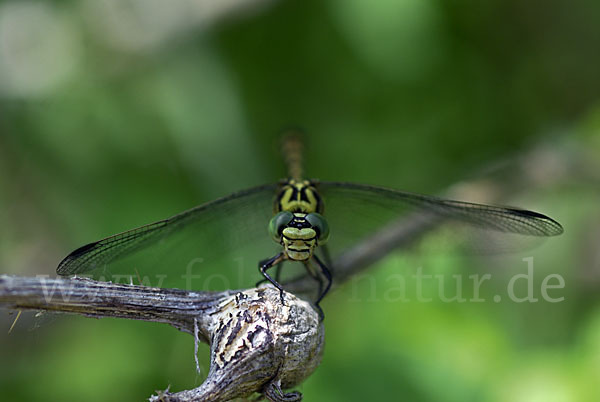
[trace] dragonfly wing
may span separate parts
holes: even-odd
[[[409,218],[413,223],[420,220],[423,226],[434,225],[450,229],[451,233],[457,234],[461,231],[472,233],[469,237],[482,239],[495,236],[504,237],[508,234],[521,238],[560,235],[563,230],[560,224],[551,218],[536,212],[510,207],[484,205],[410,193],[374,186],[353,183],[321,182],[318,186],[319,193],[323,199],[325,207],[324,215],[328,220],[332,231],[329,243],[334,258],[360,240],[382,228]]]
[[[108,270],[110,274],[121,273],[132,276],[137,281],[138,274],[168,274],[172,277],[180,278],[190,264],[199,262],[205,267],[234,254],[246,250],[257,251],[256,258],[268,258],[277,245],[268,237],[267,226],[272,214],[272,204],[278,185],[270,184],[244,190],[198,206],[163,220],[120,233],[86,245],[75,250],[60,262],[56,272],[60,275],[69,275]],[[257,266],[258,259],[245,258],[247,265]],[[184,287],[174,282],[173,286]],[[151,285],[158,285],[151,280]]]

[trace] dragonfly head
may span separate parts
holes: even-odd
[[[293,213],[286,211],[276,214],[271,220],[269,224],[269,232],[275,242],[280,243],[283,247],[285,253],[289,259],[296,261],[305,261],[311,258],[315,249],[318,245],[323,244],[328,240],[329,234],[329,228],[327,222],[320,214],[314,213]]]

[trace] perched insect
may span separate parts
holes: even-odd
[[[196,207],[166,219],[111,236],[76,249],[60,262],[56,273],[65,276],[89,272],[172,237],[192,227],[202,239],[193,245],[200,255],[228,254],[243,244],[266,254],[271,248],[263,242],[272,239],[279,248],[273,256],[257,263],[261,274],[280,290],[283,303],[283,288],[278,281],[281,264],[286,260],[302,262],[309,274],[320,284],[315,304],[321,314],[319,304],[331,287],[332,275],[328,267],[336,254],[352,246],[367,234],[405,215],[409,211],[421,211],[424,215],[438,217],[447,222],[464,226],[471,230],[504,232],[528,236],[552,236],[561,234],[563,230],[558,222],[540,213],[516,208],[477,204],[403,192],[380,187],[353,183],[323,182],[302,179],[301,158],[301,145],[297,137],[291,135],[285,142],[284,150],[290,178],[277,183],[251,188]],[[224,228],[233,228],[233,237],[222,236]],[[266,271],[278,266],[275,278]]]

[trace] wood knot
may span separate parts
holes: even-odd
[[[219,304],[215,313],[197,318],[202,321],[200,327],[209,328],[211,363],[208,377],[202,385],[194,390],[186,391],[168,395],[168,400],[205,401],[225,401],[235,398],[248,396],[256,392],[263,393],[270,401],[296,401],[301,399],[301,394],[296,392],[284,393],[281,389],[288,389],[299,384],[313,372],[321,361],[324,343],[324,328],[317,313],[309,303],[289,293],[284,293],[284,304],[281,303],[279,290],[269,284],[262,287],[245,290],[231,296],[224,297]]]

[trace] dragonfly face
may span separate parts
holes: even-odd
[[[329,234],[329,229],[326,221],[320,214],[314,213],[292,213],[288,211],[282,211],[275,215],[271,220],[269,226],[269,231],[274,241],[282,245],[286,256],[291,260],[298,261],[307,261],[313,256],[314,250],[319,244],[323,244],[328,240]]]

